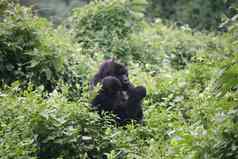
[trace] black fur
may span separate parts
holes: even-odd
[[[121,124],[128,123],[128,121],[134,120],[140,123],[143,121],[143,117],[142,100],[146,95],[146,91],[145,87],[141,86],[136,87],[129,81],[127,68],[123,65],[112,60],[107,60],[101,65],[99,70],[91,81],[91,88],[93,88],[96,84],[100,83],[102,86],[101,90],[99,90],[98,94],[92,101],[92,107],[96,109],[100,114],[104,111],[108,111],[113,113],[116,115],[116,119],[117,123]]]

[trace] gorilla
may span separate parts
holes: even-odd
[[[120,80],[115,77],[111,76],[107,76],[101,81],[102,87],[99,91],[97,96],[92,100],[92,107],[99,112],[100,115],[102,115],[102,112],[107,111],[107,112],[111,112],[116,115],[116,121],[120,122],[119,120],[128,118],[126,116],[126,99],[122,91],[122,85],[120,81]]]
[[[141,86],[136,87],[129,81],[127,68],[125,66],[110,59],[105,61],[100,67],[99,70],[91,81],[90,83],[92,90],[99,82],[102,86],[97,95],[91,102],[93,108],[97,110],[100,115],[104,112],[112,112],[116,117],[116,121],[119,125],[123,125],[127,123],[132,120],[141,123],[143,122],[143,117],[142,100],[146,95],[146,91],[145,87]]]
[[[127,120],[130,119],[134,120],[140,123],[144,122],[143,121],[143,116],[142,101],[143,99],[146,95],[146,91],[145,87],[141,86],[139,86],[132,88],[128,89],[127,94],[128,92],[128,99],[126,103]]]
[[[123,65],[114,61],[113,59],[108,59],[110,60],[106,60],[100,67],[99,70],[91,81],[90,84],[91,88],[92,88],[102,81],[104,77],[110,76],[117,77],[115,78],[119,79],[122,85],[122,89],[124,90],[128,89],[128,87],[132,84],[130,84],[128,76],[128,72],[127,68]]]

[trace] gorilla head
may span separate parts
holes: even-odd
[[[102,85],[102,90],[106,93],[110,95],[114,95],[119,91],[121,91],[122,87],[122,85],[120,81],[120,80],[115,77],[111,76],[106,76],[108,77],[103,78],[101,83]]]
[[[147,94],[146,89],[146,88],[142,86],[138,86],[133,88],[128,89],[128,93],[129,97],[134,99],[135,100],[139,101],[143,99],[146,95]]]
[[[113,59],[109,59],[111,60],[107,60],[100,66],[99,70],[94,77],[91,82],[91,86],[92,88],[98,83],[102,82],[103,79],[108,76],[112,76],[117,78],[121,82],[122,88],[123,89],[125,90],[126,89],[130,86],[130,82],[128,76],[128,72],[127,68],[123,65],[114,61]]]

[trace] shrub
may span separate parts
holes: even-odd
[[[210,30],[214,29],[216,30],[219,24],[223,21],[225,17],[231,17],[238,13],[237,12],[236,8],[238,4],[237,1],[233,0],[228,1],[216,0],[196,0],[192,1],[182,0],[170,0],[166,1],[160,0],[148,0],[150,4],[148,8],[148,14],[153,17],[159,17],[165,20],[165,21],[170,20],[178,24],[179,25],[187,25],[187,24],[192,28],[200,29],[203,30],[205,29]]]
[[[62,45],[63,43],[60,38],[60,37],[56,35],[51,26],[48,22],[43,19],[35,17],[31,14],[29,9],[23,8],[17,5],[13,9],[5,18],[3,23],[2,21],[0,24],[1,29],[0,34],[0,73],[1,75],[0,80],[5,83],[9,84],[17,80],[26,83],[31,81],[35,86],[43,85],[47,90],[52,91],[54,88],[59,77],[60,72],[63,70],[64,52],[66,51]]]
[[[94,112],[89,110],[87,98],[80,102],[68,102],[65,97],[62,96],[56,92],[46,100],[41,97],[42,92],[38,90],[32,91],[31,87],[24,91],[16,95],[14,92],[15,89],[19,89],[17,85],[14,86],[1,92],[0,103],[1,114],[0,125],[0,134],[1,138],[0,147],[0,155],[6,158],[59,158],[57,157],[66,158],[100,157],[115,148],[114,143],[110,142],[111,137],[106,130],[114,126],[109,124],[111,120],[109,116],[102,119]]]
[[[74,35],[77,42],[81,44],[83,48],[87,49],[87,53],[93,56],[95,55],[95,52],[103,53],[105,57],[118,56],[120,57],[127,56],[127,40],[128,35],[138,29],[139,25],[140,17],[138,14],[144,6],[133,1],[130,2],[121,0],[119,1],[112,0],[114,1],[105,1],[93,2],[86,6],[78,9],[75,9],[69,23],[72,23],[72,27],[75,33]],[[139,7],[135,9],[135,6],[139,6]]]

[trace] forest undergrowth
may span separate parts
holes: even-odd
[[[47,20],[32,13],[31,9],[5,0],[0,0],[0,95],[0,159],[41,159],[38,154],[44,154],[46,159],[79,159],[84,158],[101,159],[105,158],[112,159],[207,159],[238,159],[238,153],[238,21],[229,25],[226,32],[208,31],[201,31],[191,28],[187,25],[178,26],[172,23],[166,24],[159,18],[151,22],[144,16],[146,1],[136,1],[117,0],[93,2],[83,7],[74,9],[71,15],[57,27]],[[147,96],[143,102],[144,124],[140,125],[132,123],[122,127],[117,127],[110,115],[101,117],[91,109],[90,104],[92,97],[89,90],[88,84],[102,62],[109,58],[114,58],[128,66],[130,80],[136,85],[144,85],[147,90]]]

